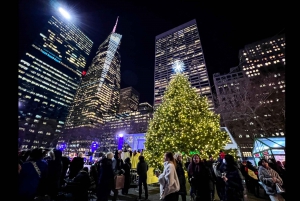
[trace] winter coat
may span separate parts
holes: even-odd
[[[191,186],[197,197],[201,197],[204,200],[208,200],[210,199],[211,189],[210,182],[211,184],[212,177],[211,173],[208,167],[202,162],[198,163],[200,164],[191,163],[188,168],[188,176]]]
[[[225,166],[226,178],[228,179],[225,183],[225,194],[224,201],[242,201],[244,196],[243,193],[244,189],[241,176],[240,175],[238,167],[232,166],[234,167],[229,167]]]
[[[47,186],[46,185],[47,183],[48,165],[45,161],[41,160],[36,160],[38,161],[34,161],[38,167],[41,173],[41,178],[39,175],[31,162],[29,161],[24,162],[21,166],[21,170],[19,175],[18,176],[18,195],[19,199],[17,200],[33,200],[33,198],[37,195],[42,195],[46,193]]]
[[[167,161],[165,162],[164,163],[164,169],[162,175],[161,173],[158,179],[160,186],[160,198],[162,199],[168,195],[172,193],[177,192],[180,190],[180,185],[178,177],[176,171],[176,169],[173,163]]]
[[[48,176],[47,180],[48,190],[48,195],[50,195],[52,197],[56,196],[58,192],[58,190],[60,186],[60,180],[62,172],[62,160],[61,162],[62,152],[59,150],[54,150],[55,160],[48,160]]]
[[[186,189],[186,182],[185,173],[184,171],[182,162],[176,160],[176,172],[179,180],[180,186],[180,190],[177,192],[180,194],[185,195],[187,194]]]
[[[124,173],[125,177],[124,188],[127,189],[129,189],[131,181],[130,168],[131,170],[131,163],[125,163],[124,162],[123,167],[122,169],[126,172]]]
[[[77,157],[73,158],[73,159],[70,164],[69,171],[70,171],[69,178],[69,179],[73,179],[79,172],[84,166],[84,159],[80,157]]]
[[[259,180],[261,181],[264,189],[268,195],[272,195],[276,194],[276,188],[275,184],[272,179],[272,177],[276,177],[279,181],[279,184],[282,185],[283,185],[283,182],[281,178],[277,172],[271,168],[268,169],[262,166],[259,166],[258,173]]]
[[[98,173],[99,177],[98,182],[98,187],[101,189],[113,189],[114,185],[114,172],[112,166],[112,160],[107,158],[105,158],[101,160],[98,166]]]
[[[77,189],[76,187],[76,191],[73,192],[74,197],[74,201],[88,201],[88,189],[90,188],[91,184],[90,177],[88,173],[88,172],[81,170],[73,180],[74,183],[77,183],[78,187]]]
[[[148,164],[144,161],[140,161],[139,163],[138,161],[137,168],[137,174],[138,174],[140,178],[147,178]]]

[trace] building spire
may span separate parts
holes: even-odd
[[[119,17],[118,15],[116,22],[116,23],[113,29],[112,33],[115,33],[118,21],[118,17]]]

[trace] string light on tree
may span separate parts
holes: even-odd
[[[186,76],[182,74],[184,67],[183,62],[178,61],[173,63],[173,68],[176,73],[172,78],[166,90],[161,103],[153,115],[153,119],[149,122],[149,126],[146,135],[145,148],[144,155],[149,165],[155,169],[163,169],[163,155],[166,151],[179,152],[185,155],[190,155],[194,153],[199,153],[201,157],[207,159],[209,155],[211,155],[216,158],[219,154],[219,150],[224,148],[229,141],[229,138],[226,132],[220,130],[220,119],[219,115],[210,110],[207,98],[204,96],[200,96],[191,85]]]

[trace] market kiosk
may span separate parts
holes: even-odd
[[[257,165],[261,158],[270,159],[268,158],[273,158],[277,161],[281,161],[281,162],[285,161],[285,137],[267,137],[263,138],[255,138],[253,147],[252,154],[255,160],[255,164]]]

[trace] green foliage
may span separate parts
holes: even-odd
[[[187,77],[181,74],[175,74],[171,80],[166,90],[161,104],[154,113],[153,118],[150,122],[146,136],[144,156],[151,167],[158,169],[162,169],[163,160],[163,156],[166,151],[185,153],[188,155],[198,152],[202,158],[206,158],[210,155],[217,157],[220,149],[221,149],[229,142],[229,138],[226,132],[221,131],[219,123],[220,119],[219,115],[209,109],[208,101],[205,96],[201,96],[191,87]]]

